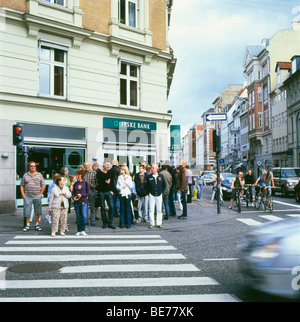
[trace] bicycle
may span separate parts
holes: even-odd
[[[249,205],[250,203],[251,205],[250,194],[250,189],[254,186],[250,184],[246,184],[244,185],[245,191],[244,198],[242,199],[246,202],[246,206],[248,209]]]
[[[255,203],[255,207],[258,211],[261,206],[263,199],[263,190],[261,186],[257,186],[259,190],[256,196]]]
[[[235,194],[234,199],[235,199],[237,210],[238,208],[238,213],[241,213],[241,197],[240,192],[245,188],[241,187],[234,187],[233,189]]]
[[[267,188],[266,196],[266,200],[264,202],[264,210],[265,212],[268,208],[270,211],[270,213],[273,213],[273,208],[272,193],[269,191],[275,187],[270,186],[266,186],[266,187],[263,188]]]

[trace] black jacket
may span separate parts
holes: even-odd
[[[148,175],[146,172],[144,175],[144,181],[142,184],[140,173],[137,173],[135,176],[134,180],[135,184],[136,191],[138,196],[143,197],[147,195],[148,195],[147,190],[145,188],[145,182]]]
[[[164,177],[160,174],[158,172],[158,176],[155,180],[155,178],[153,174],[148,175],[145,181],[145,188],[147,192],[154,196],[159,196],[164,193],[164,191],[166,187],[166,183]]]

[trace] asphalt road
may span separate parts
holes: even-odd
[[[300,205],[295,202],[293,198],[274,197],[275,207],[273,215],[256,211],[253,207],[247,208],[243,206],[242,213],[231,212],[232,217],[224,221],[206,224],[178,226],[174,229],[131,231],[106,232],[93,237],[89,236],[79,240],[72,236],[68,239],[56,237],[55,244],[49,236],[32,234],[27,237],[19,231],[11,231],[0,235],[0,266],[9,268],[0,274],[0,290],[0,301],[75,301],[134,302],[144,300],[148,302],[170,302],[226,301],[256,302],[261,301],[285,301],[283,299],[256,292],[250,289],[246,280],[238,273],[237,244],[252,227],[246,219],[258,222],[264,222],[293,215],[300,215]],[[59,264],[62,269],[44,272],[18,272],[11,271],[15,268],[24,269],[21,265],[25,262]],[[207,188],[203,193],[202,199],[210,201],[211,189]],[[221,209],[228,211],[229,204],[227,200]]]

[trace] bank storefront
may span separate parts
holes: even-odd
[[[135,166],[144,161],[148,164],[152,164],[158,161],[156,159],[157,151],[156,147],[157,141],[157,123],[152,122],[128,119],[103,117],[103,145],[102,149],[103,155],[103,161],[112,162],[112,160],[118,160],[120,164],[127,164],[131,172],[135,170]]]

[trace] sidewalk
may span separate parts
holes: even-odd
[[[231,220],[236,217],[236,212],[223,208],[221,210],[221,215],[217,215],[217,205],[203,199],[200,201],[193,200],[192,204],[187,204],[188,208],[188,216],[186,220],[179,220],[178,217],[182,212],[176,208],[177,212],[177,217],[170,217],[169,220],[164,220],[162,229],[157,228],[149,229],[149,223],[143,223],[135,224],[129,229],[119,229],[119,218],[114,218],[114,225],[118,228],[114,230],[108,228],[102,229],[102,220],[96,220],[96,226],[86,225],[86,233],[93,235],[98,234],[125,233],[145,231],[150,232],[158,232],[162,230],[181,230],[185,228],[211,224]],[[0,234],[6,233],[31,234],[49,235],[51,231],[50,225],[44,221],[45,216],[48,212],[48,207],[43,207],[43,221],[40,225],[44,231],[40,232],[35,231],[35,221],[31,225],[31,230],[25,233],[22,231],[23,227],[23,208],[18,208],[14,214],[0,214]],[[75,212],[73,208],[68,221],[70,230],[69,235],[74,235],[77,231],[77,227],[75,221]]]

